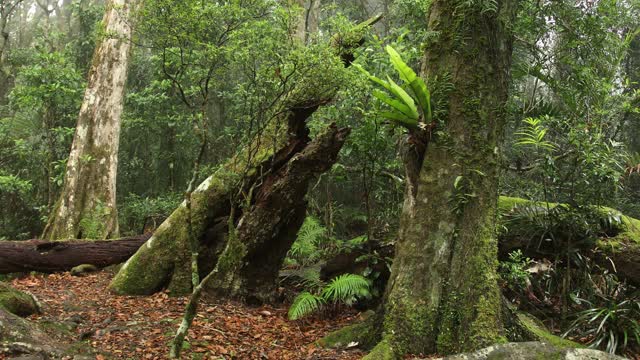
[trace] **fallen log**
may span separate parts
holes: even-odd
[[[501,229],[498,238],[500,260],[507,260],[512,251],[521,250],[525,256],[535,259],[563,259],[569,245],[572,250],[578,250],[584,255],[592,259],[596,264],[613,272],[620,278],[636,286],[640,286],[640,225],[640,220],[629,217],[614,209],[606,207],[595,208],[589,229],[584,228],[584,221],[580,223],[570,216],[562,216],[558,219],[552,219],[553,227],[545,223],[548,212],[555,208],[567,206],[561,204],[536,202],[525,199],[501,196],[498,205],[500,215],[498,224]],[[364,269],[373,265],[358,261],[359,258],[376,251],[386,258],[393,258],[393,249],[389,244],[373,243],[368,248],[340,253],[323,263],[321,269],[321,278],[327,280],[344,273],[361,273]],[[379,289],[384,289],[389,273],[386,265],[378,268],[382,282],[375,285]],[[594,232],[588,236],[580,232],[586,230]],[[571,244],[566,243],[569,236],[573,238]],[[569,207],[564,211],[572,211]]]
[[[640,286],[640,224],[640,220],[625,215],[618,210],[603,206],[590,208],[591,214],[581,218],[574,215],[572,208],[564,204],[536,202],[523,199],[502,196],[499,201],[500,221],[505,230],[499,236],[499,250],[501,259],[507,258],[508,253],[514,250],[521,249],[526,256],[536,259],[546,258],[551,259],[566,253],[567,249],[578,250],[584,255],[590,257],[596,264],[613,272],[619,277],[636,286]]]
[[[52,241],[37,240],[19,241],[0,241],[0,274],[34,271],[49,273],[64,271],[68,271],[81,264],[91,264],[97,267],[103,267],[124,262],[132,256],[144,242],[148,241],[150,234],[113,240],[102,240],[98,241],[84,240]]]

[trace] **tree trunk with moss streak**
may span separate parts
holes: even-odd
[[[67,165],[64,184],[60,197],[51,213],[42,237],[49,240],[89,237],[99,239],[104,239],[117,236],[118,230],[116,199],[116,180],[121,117],[130,51],[132,30],[129,22],[135,2],[120,0],[108,1],[103,21],[104,37],[94,53],[87,87],[79,115],[73,142]]]
[[[470,351],[506,340],[501,311],[501,296],[497,281],[497,239],[496,228],[499,145],[504,121],[504,109],[508,91],[512,36],[509,27],[515,13],[516,0],[498,0],[496,10],[483,9],[479,2],[436,0],[430,5],[429,30],[438,34],[426,46],[424,75],[432,81],[448,81],[448,94],[434,94],[442,99],[435,111],[445,111],[436,120],[440,124],[425,142],[429,142],[423,157],[419,156],[405,162],[408,180],[395,257],[380,316],[382,327],[381,340],[366,359],[396,359],[407,353],[442,354]]]
[[[283,260],[305,216],[306,204],[304,200],[308,181],[331,167],[349,131],[330,126],[325,133],[311,141],[305,122],[319,107],[333,99],[336,89],[331,92],[313,99],[297,100],[295,95],[283,100],[284,115],[231,159],[218,171],[205,180],[192,194],[191,220],[193,233],[197,235],[200,243],[198,267],[201,279],[214,269],[216,274],[205,289],[207,293],[225,297],[266,299],[270,296]],[[186,208],[183,204],[172,213],[133,257],[128,260],[112,281],[111,288],[115,293],[142,295],[154,293],[166,287],[173,294],[191,294],[191,257]],[[382,17],[377,16],[357,26],[349,33],[334,36],[333,43],[337,54],[347,67],[353,59],[353,49],[361,44],[364,32]],[[234,224],[237,228],[239,242],[228,242],[228,218],[232,210],[235,215]],[[247,194],[247,199],[239,199],[236,194]]]

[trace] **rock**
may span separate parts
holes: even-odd
[[[76,276],[83,276],[89,273],[98,271],[98,269],[95,265],[89,264],[83,264],[72,268],[70,272],[71,275]]]
[[[11,313],[23,317],[38,313],[40,313],[40,308],[38,303],[32,295],[16,290],[4,283],[0,282],[0,307],[5,309]]]
[[[444,360],[491,360],[495,359],[506,360],[528,360],[549,359],[560,360],[564,359],[569,360],[585,359],[592,360],[616,360],[624,358],[615,355],[600,351],[591,349],[573,348],[561,348],[548,344],[540,342],[524,342],[520,343],[511,343],[495,345],[472,353],[461,354],[445,357]]]

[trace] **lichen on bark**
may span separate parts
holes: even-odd
[[[131,44],[131,15],[136,3],[135,1],[111,0],[107,2],[103,23],[107,35],[101,40],[94,53],[87,86],[79,114],[71,150],[67,164],[63,188],[59,198],[49,216],[42,238],[49,240],[70,239],[91,237],[98,239],[117,237],[119,233],[116,203],[116,176],[117,172],[120,125]],[[93,231],[86,231],[89,224]]]
[[[424,58],[423,76],[431,80],[448,73],[448,94],[434,93],[434,101],[438,106],[435,132],[423,135],[426,149],[418,165],[406,162],[407,179],[415,179],[406,191],[394,261],[380,312],[383,319],[381,340],[365,359],[395,359],[407,353],[454,353],[473,350],[492,344],[507,341],[502,317],[501,296],[497,281],[497,189],[499,148],[505,120],[504,107],[507,101],[512,39],[510,26],[515,14],[515,0],[496,1],[496,9],[487,11],[478,2],[434,0],[430,6],[429,29],[434,35],[430,38]]]

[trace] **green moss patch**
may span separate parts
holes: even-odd
[[[0,307],[1,307],[13,314],[24,317],[28,316],[32,314],[39,313],[39,308],[37,303],[32,296],[23,292],[13,289],[8,285],[0,282]]]

